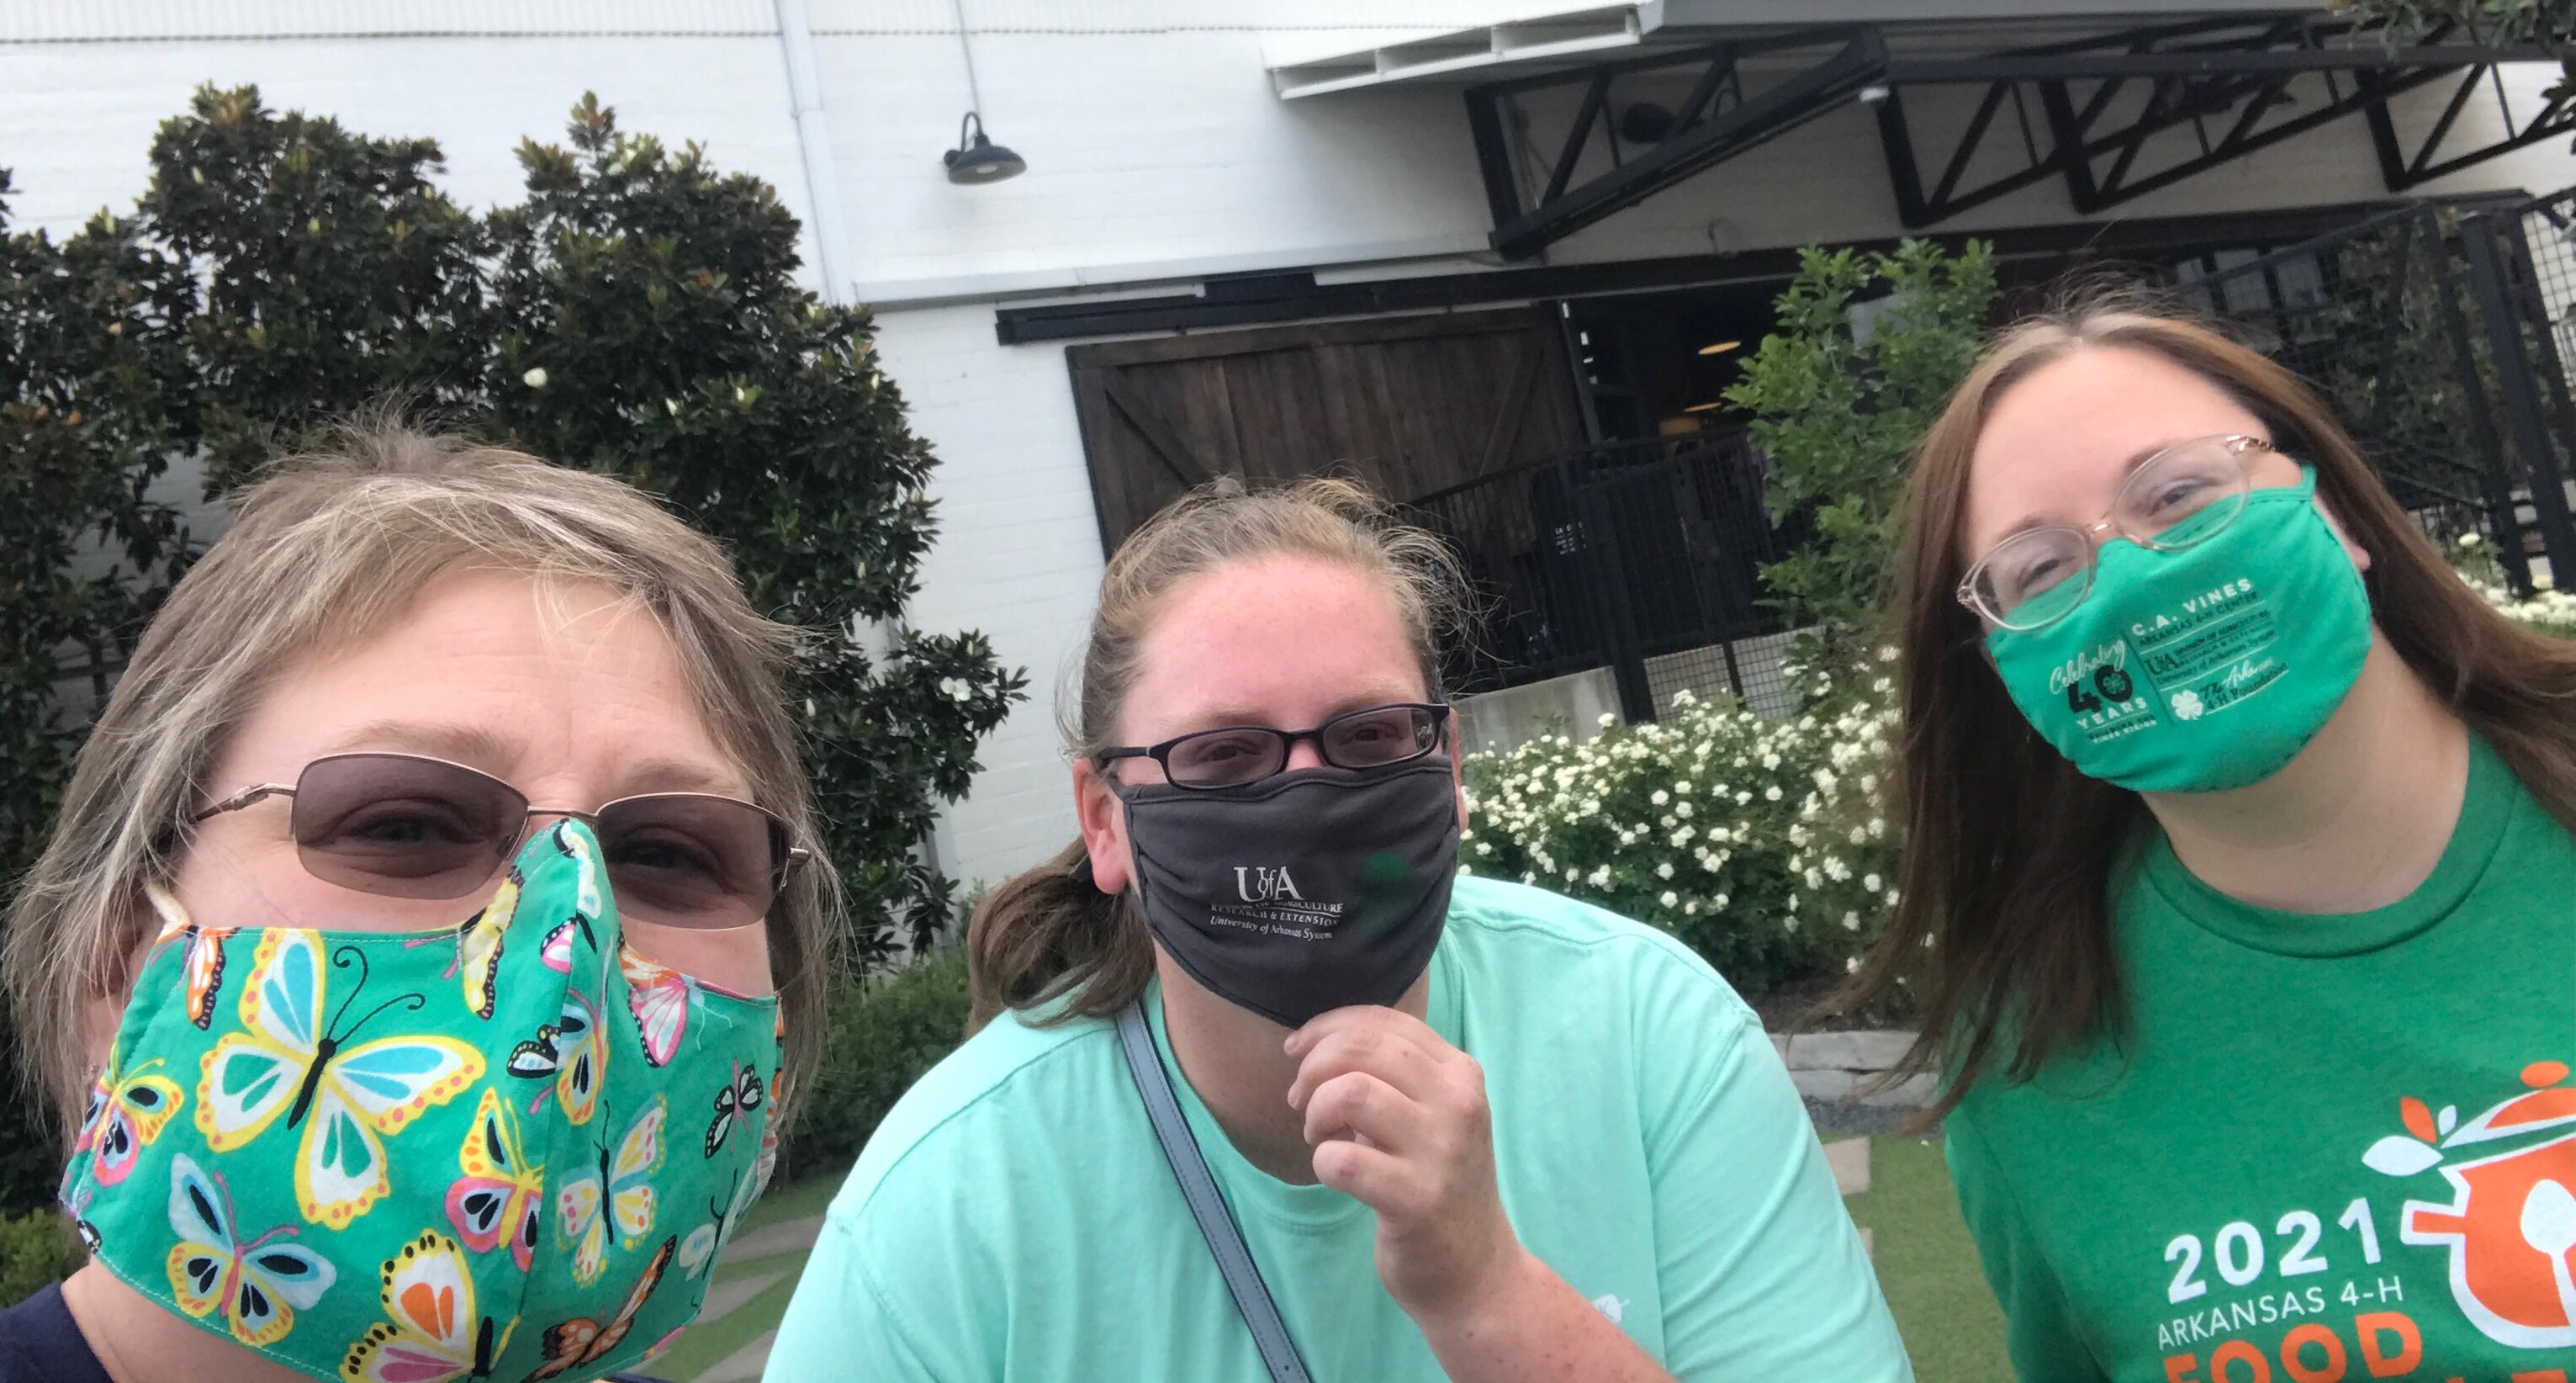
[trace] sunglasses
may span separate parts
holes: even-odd
[[[460,899],[493,886],[538,816],[573,818],[593,827],[622,917],[655,925],[701,930],[746,926],[764,918],[788,876],[809,852],[789,845],[788,827],[777,815],[746,801],[714,794],[666,793],[624,797],[590,812],[534,807],[518,789],[480,770],[429,757],[394,753],[353,753],[319,758],[306,765],[293,785],[262,783],[241,789],[191,818],[198,823],[278,795],[292,799],[290,827],[303,868],[318,879],[377,896],[417,899]]]

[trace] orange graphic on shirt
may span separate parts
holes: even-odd
[[[2438,1167],[2453,1192],[2449,1204],[2411,1199],[2404,1207],[2400,1238],[2411,1245],[2449,1248],[2449,1283],[2461,1312],[2488,1338],[2510,1347],[2536,1349],[2576,1346],[2576,1127],[2576,1086],[2569,1085],[2570,1067],[2560,1062],[2542,1060],[2520,1072],[2526,1090],[2462,1124],[2448,1107],[2437,1115],[2411,1096],[2401,1101],[2401,1119],[2408,1133],[2381,1138],[2364,1156],[2365,1164],[2392,1176],[2411,1176]],[[2488,1156],[2462,1160],[2456,1154],[2497,1142],[2509,1146]]]

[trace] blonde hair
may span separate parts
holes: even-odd
[[[66,1128],[77,1117],[85,1086],[84,1006],[129,984],[128,964],[152,923],[145,892],[172,879],[216,757],[283,667],[303,652],[360,639],[400,613],[439,572],[474,562],[602,583],[654,616],[673,643],[700,715],[749,781],[754,799],[786,820],[792,840],[815,857],[792,875],[767,919],[773,972],[785,1014],[789,1091],[801,1086],[818,1049],[839,883],[822,854],[781,685],[797,634],[749,607],[723,550],[624,483],[503,449],[371,423],[347,430],[330,449],[285,459],[237,497],[235,525],[176,586],[153,621],[79,755],[49,842],[16,895],[0,960],[0,981],[16,1017],[25,1073]]]
[[[1060,729],[1069,755],[1103,764],[1140,666],[1143,643],[1167,594],[1190,579],[1234,562],[1281,554],[1311,555],[1375,577],[1392,599],[1430,697],[1440,697],[1442,647],[1465,615],[1464,584],[1452,552],[1431,532],[1400,522],[1385,502],[1358,484],[1338,479],[1308,479],[1256,490],[1228,477],[1198,487],[1162,510],[1122,542],[1107,564],[1077,683],[1060,708]],[[995,888],[969,921],[970,1032],[1007,1009],[1025,1010],[1062,1001],[1042,1022],[1109,1016],[1140,996],[1154,971],[1154,953],[1145,926],[1122,897],[1106,895],[1075,869],[1087,856],[1079,839],[1048,862]]]

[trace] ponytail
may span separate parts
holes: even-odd
[[[1155,970],[1154,951],[1144,924],[1121,895],[1104,894],[1092,881],[1086,846],[1078,839],[1047,862],[1000,885],[978,906],[967,925],[966,944],[970,996],[969,1036],[1008,1008],[1026,1012],[1070,995],[1060,1007],[1030,1021],[1041,1027],[1078,1018],[1112,1016],[1142,995]]]

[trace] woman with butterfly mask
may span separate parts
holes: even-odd
[[[34,1074],[77,1130],[62,1195],[94,1257],[66,1283],[0,1315],[0,1381],[598,1379],[645,1358],[697,1314],[720,1243],[764,1181],[772,1120],[817,1025],[829,869],[807,851],[815,832],[779,684],[789,635],[750,609],[716,547],[619,482],[512,453],[387,430],[285,464],[241,499],[234,527],[171,593],[84,748],[52,840],[15,902],[3,972]]]

